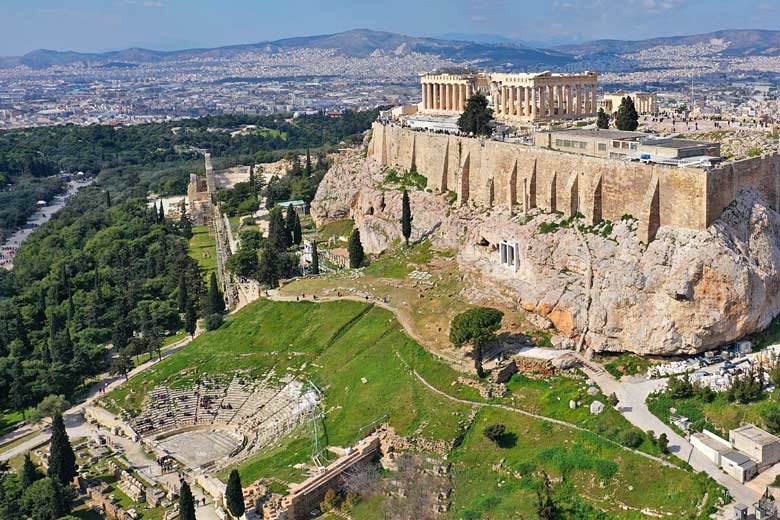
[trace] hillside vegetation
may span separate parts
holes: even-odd
[[[463,445],[451,452],[454,507],[447,518],[505,518],[507,514],[534,512],[541,473],[563,480],[556,488],[561,505],[572,514],[566,518],[642,518],[638,510],[645,508],[677,518],[697,518],[704,493],[714,498],[718,490],[707,479],[659,464],[624,449],[598,434],[579,432],[505,410],[482,408],[471,423],[472,404],[454,401],[426,387],[409,368],[413,368],[434,387],[460,399],[484,403],[473,388],[451,384],[459,375],[408,338],[391,313],[369,304],[347,301],[320,303],[259,301],[238,312],[219,330],[203,334],[185,348],[108,395],[102,403],[116,413],[121,407],[138,413],[149,390],[158,384],[186,385],[198,374],[225,375],[240,369],[259,377],[274,369],[277,378],[289,375],[313,382],[325,392],[322,445],[353,445],[373,422],[383,418],[401,434],[448,442],[464,434]],[[285,492],[282,482],[295,482],[304,478],[304,471],[293,466],[310,461],[312,432],[309,426],[302,426],[294,434],[238,465],[244,483],[263,477],[275,479],[274,489]],[[564,382],[547,392],[544,384],[520,378],[513,382],[511,395],[526,405],[538,401],[538,410],[598,428],[600,420],[578,409],[568,416],[560,399],[581,391],[582,385]],[[500,448],[481,435],[485,425],[495,421],[505,423],[514,441]],[[381,507],[357,507],[352,518],[380,518]],[[614,428],[628,428],[617,413],[598,416]],[[663,487],[649,493],[649,482],[666,482]],[[381,496],[367,502],[376,505]],[[228,470],[219,475],[227,479]],[[608,513],[600,517],[597,509]]]

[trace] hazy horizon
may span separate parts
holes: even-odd
[[[429,37],[451,34],[462,34],[525,42],[538,46],[603,39],[639,40],[658,37],[707,33],[725,29],[776,29],[780,27],[780,5],[766,0],[746,0],[738,3],[721,0],[590,0],[578,2],[558,0],[545,4],[511,2],[507,0],[434,0],[424,3],[407,0],[370,5],[356,0],[331,1],[325,11],[317,0],[294,0],[271,6],[267,0],[235,0],[228,3],[215,0],[73,0],[64,8],[59,0],[9,0],[4,8],[5,30],[0,42],[0,56],[18,56],[37,49],[85,52],[101,52],[137,47],[166,51],[201,47],[206,48],[253,43],[291,37],[336,33],[359,28]]]

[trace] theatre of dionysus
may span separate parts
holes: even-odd
[[[524,73],[430,74],[422,77],[422,101],[419,107],[420,113],[448,115],[455,115],[464,111],[468,98],[478,91],[490,97],[496,118],[500,120],[523,122],[557,119],[574,119],[594,116],[597,111],[597,74],[590,72],[579,74],[540,73]]]

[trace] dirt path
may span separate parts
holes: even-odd
[[[538,414],[533,413],[522,409],[506,405],[473,401],[454,397],[435,387],[426,380],[415,370],[408,365],[405,360],[398,356],[401,361],[422,384],[431,391],[449,400],[463,404],[483,408],[496,408],[515,413],[561,426],[574,430],[592,434],[621,449],[630,452],[661,464],[667,467],[681,469],[677,466],[663,459],[644,452],[626,447],[610,439],[604,437],[597,433],[572,423]]]

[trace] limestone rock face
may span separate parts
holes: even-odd
[[[594,228],[562,224],[562,217],[533,210],[527,215],[511,215],[507,209],[456,208],[441,195],[418,190],[409,192],[414,219],[412,240],[429,237],[435,247],[457,249],[459,269],[468,275],[466,296],[480,302],[500,301],[535,313],[556,326],[559,344],[576,345],[598,351],[628,351],[644,354],[667,355],[697,353],[727,343],[767,326],[780,309],[780,217],[754,190],[744,190],[713,225],[703,232],[663,226],[648,247],[638,241],[635,221],[628,220]],[[374,161],[355,156],[335,165],[322,182],[311,208],[317,225],[342,218],[354,218],[367,253],[381,253],[400,239],[401,192],[383,187],[383,171]],[[501,265],[497,248],[502,241],[516,246],[517,266]]]
[[[336,161],[321,182],[310,208],[313,219],[317,226],[340,220],[351,218],[350,213],[354,198],[362,188],[372,188],[379,185],[383,178],[381,166],[374,160],[370,158],[366,159],[358,151],[352,151]]]
[[[606,237],[587,229],[561,228],[549,233],[540,232],[539,222],[554,220],[550,215],[539,215],[525,224],[494,216],[473,230],[459,254],[460,266],[477,274],[479,283],[504,286],[506,293],[524,308],[548,318],[563,335],[582,340],[596,351],[631,351],[636,353],[665,355],[697,353],[734,340],[768,325],[780,308],[780,218],[755,191],[742,191],[736,200],[708,230],[699,232],[678,228],[662,228],[647,248],[638,242],[632,222],[617,222]],[[519,261],[517,269],[499,264],[494,246],[502,240],[517,244]]]

